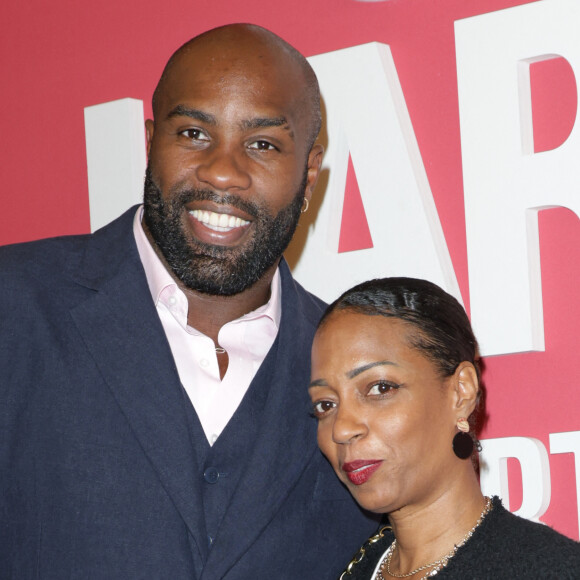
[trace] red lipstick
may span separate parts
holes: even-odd
[[[342,469],[353,484],[357,485],[361,485],[367,481],[371,476],[382,464],[382,460],[376,460],[370,459],[368,460],[357,460],[345,463],[342,465]]]

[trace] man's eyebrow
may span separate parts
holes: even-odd
[[[347,378],[351,379],[372,368],[376,366],[387,365],[396,365],[393,362],[384,360],[385,361],[378,361],[370,363],[354,369],[346,373]]]
[[[216,125],[216,121],[214,116],[194,108],[190,108],[184,105],[177,105],[168,113],[167,118],[169,119],[174,117],[183,116],[187,117],[212,125]]]
[[[287,118],[283,116],[278,117],[271,117],[257,118],[246,120],[242,122],[242,128],[248,130],[261,128],[276,127],[282,127],[287,130],[291,130],[290,129]]]

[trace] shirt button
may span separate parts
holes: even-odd
[[[172,306],[174,306],[177,302],[177,300],[175,296],[170,296],[168,300],[169,304]]]
[[[218,437],[218,435],[217,434],[213,434],[211,437],[211,445],[212,445],[217,441]]]
[[[199,362],[200,366],[205,368],[206,367],[210,364],[209,363],[208,359],[204,358],[201,358]]]
[[[207,469],[206,469],[204,473],[204,478],[207,483],[213,484],[217,483],[217,482],[219,478],[219,473],[217,469],[212,467]]]

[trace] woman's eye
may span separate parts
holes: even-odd
[[[327,413],[333,409],[334,409],[335,405],[332,401],[320,401],[313,404],[313,412],[315,416],[319,418]]]
[[[399,385],[396,384],[389,381],[379,381],[371,386],[367,394],[375,396],[378,395],[383,395],[387,394],[392,391],[399,388]]]
[[[259,140],[254,142],[249,145],[249,148],[252,149],[263,151],[276,150],[276,147],[267,141],[261,140]]]
[[[192,140],[197,141],[208,141],[209,139],[207,135],[201,130],[196,128],[192,128],[183,131],[182,130],[180,134]]]

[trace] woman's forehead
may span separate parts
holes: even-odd
[[[316,334],[312,351],[314,368],[322,364],[345,368],[350,364],[357,364],[364,361],[371,362],[376,360],[414,359],[422,354],[413,347],[413,342],[418,336],[418,332],[413,325],[399,319],[391,317],[368,315],[346,310],[333,312],[323,323]]]

